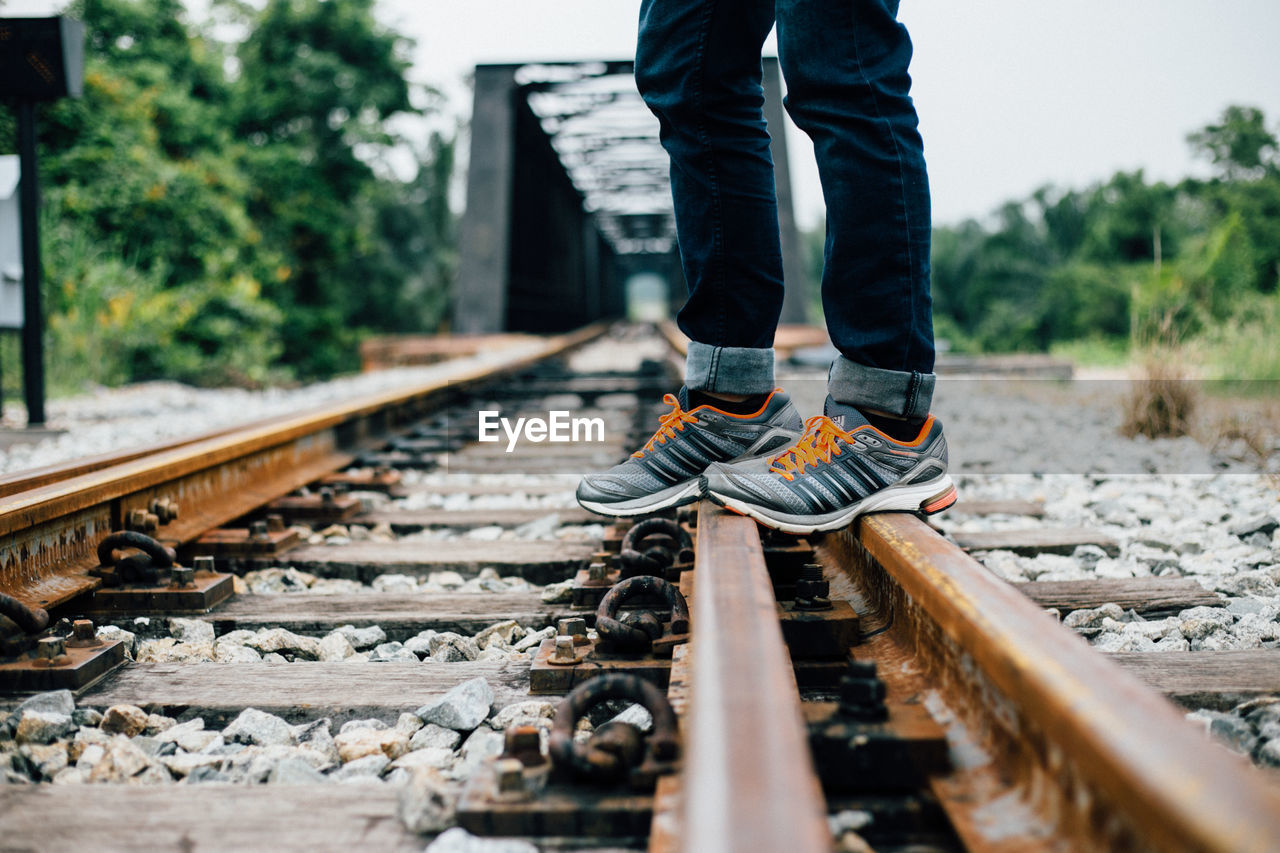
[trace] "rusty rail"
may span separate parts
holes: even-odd
[[[1118,849],[1176,851],[1259,851],[1280,849],[1280,793],[1263,775],[1196,732],[1172,705],[1116,666],[913,515],[885,514],[862,518],[856,539],[850,531],[827,539],[828,555],[848,573],[871,608],[889,628],[859,648],[859,655],[879,659],[891,692],[938,693],[959,722],[1001,765],[1000,775],[1013,785],[992,788],[992,800],[1007,797],[1004,813],[1024,822],[1030,813],[1055,843],[1074,849]],[[962,790],[961,778],[935,780],[934,788],[965,843],[972,848],[1000,848],[999,838],[1014,828],[976,813],[983,803]],[[981,774],[983,767],[961,767],[957,774]]]
[[[690,853],[815,853],[832,849],[823,795],[812,764],[793,671],[777,617],[777,609],[756,525],[750,519],[729,514],[704,501],[699,507],[692,620],[692,682],[685,731],[687,742],[679,813],[681,849]]]
[[[168,498],[182,506],[182,517],[162,527],[156,535],[166,545],[179,545],[353,461],[357,453],[398,425],[405,424],[473,386],[490,382],[565,352],[604,333],[606,324],[598,324],[551,338],[530,350],[519,350],[490,364],[468,366],[445,378],[421,385],[371,394],[343,404],[296,415],[274,418],[142,456],[126,453],[126,461],[93,470],[69,468],[66,479],[41,473],[42,485],[0,499],[0,590],[31,606],[48,608],[95,587],[100,582],[86,572],[96,564],[96,545],[106,534],[122,528],[130,510],[148,508],[154,499]]]

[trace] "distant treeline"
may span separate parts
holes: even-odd
[[[933,284],[937,333],[959,349],[974,351],[1046,350],[1059,342],[1094,338],[1149,343],[1185,342],[1228,335],[1239,344],[1242,332],[1274,352],[1280,326],[1280,149],[1260,110],[1232,105],[1216,122],[1187,137],[1195,152],[1211,161],[1217,174],[1210,180],[1188,179],[1174,185],[1147,182],[1142,172],[1118,173],[1106,183],[1083,190],[1040,189],[1027,200],[1003,205],[990,225],[973,221],[934,229]]]
[[[238,33],[233,45],[187,23],[181,0],[77,0],[68,13],[83,20],[87,29],[85,96],[40,108],[40,134],[49,372],[56,386],[66,390],[86,381],[113,383],[163,377],[201,383],[256,383],[270,379],[323,376],[358,366],[356,340],[363,331],[419,331],[436,327],[446,311],[447,287],[455,261],[447,191],[453,165],[453,140],[436,136],[421,153],[418,175],[411,183],[396,180],[382,158],[401,141],[387,120],[402,114],[418,114],[407,79],[409,42],[375,22],[372,0],[269,0],[260,8],[233,0],[214,2],[220,32]],[[14,118],[0,107],[0,154],[14,151]]]
[[[1133,346],[1176,345],[1205,360],[1211,374],[1280,379],[1280,200],[1280,148],[1260,109],[1231,105],[1217,121],[1187,137],[1194,151],[1212,163],[1216,176],[1208,180],[1186,179],[1174,185],[1148,182],[1141,171],[1118,173],[1105,183],[1081,190],[1044,187],[1024,200],[1006,203],[989,220],[933,229],[932,286],[936,335],[953,349],[965,352],[1043,351],[1062,348],[1070,353],[1123,359]],[[806,233],[806,265],[816,282],[822,272],[823,227]]]

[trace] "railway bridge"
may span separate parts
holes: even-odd
[[[658,141],[658,124],[636,90],[631,61],[481,65],[476,67],[465,212],[460,237],[461,264],[455,288],[453,325],[456,332],[562,332],[597,320],[654,308],[653,302],[679,306],[685,292],[676,243],[666,155]],[[782,322],[804,322],[807,284],[792,204],[781,77],[776,59],[764,60],[765,112],[771,130],[787,291]]]

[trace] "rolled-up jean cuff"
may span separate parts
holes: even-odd
[[[911,419],[924,418],[929,412],[937,375],[930,373],[926,374],[913,371],[897,371],[870,367],[853,362],[840,355],[832,365],[828,380],[828,392],[835,401],[860,408],[873,410],[887,414]]]
[[[774,349],[768,348],[718,347],[694,341],[689,343],[685,369],[685,384],[688,389],[694,390],[735,394],[761,394],[771,392],[774,387]]]

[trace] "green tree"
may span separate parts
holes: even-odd
[[[233,97],[235,135],[247,145],[242,161],[251,182],[249,214],[289,256],[276,275],[266,282],[268,296],[285,310],[290,319],[283,331],[284,357],[305,375],[324,375],[356,365],[355,324],[379,316],[364,306],[388,302],[387,294],[401,284],[396,264],[388,264],[379,235],[393,204],[368,162],[397,141],[386,129],[386,120],[397,114],[413,112],[406,80],[408,42],[380,26],[373,17],[373,0],[269,0],[260,12],[238,7],[250,34],[235,52],[240,66]]]
[[[1188,135],[1187,140],[1195,151],[1221,169],[1227,181],[1261,177],[1269,167],[1274,168],[1280,149],[1275,136],[1267,129],[1263,112],[1257,108],[1231,104],[1224,111],[1220,120]]]

